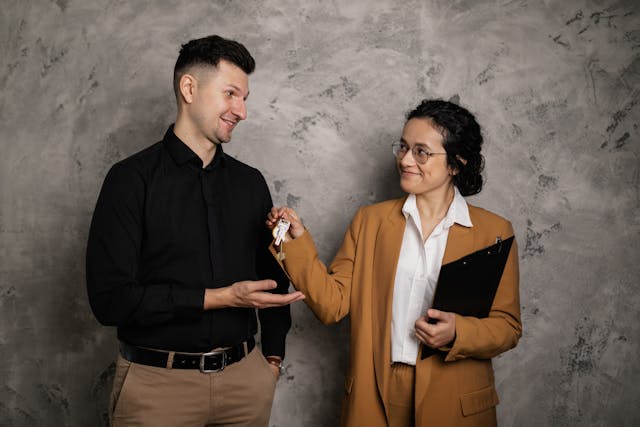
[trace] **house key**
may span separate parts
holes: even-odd
[[[278,220],[275,228],[273,229],[272,233],[275,240],[275,246],[279,246],[285,239],[286,234],[290,226],[290,222],[282,218]]]

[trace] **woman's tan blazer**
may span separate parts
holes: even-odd
[[[282,265],[295,287],[306,295],[306,302],[320,320],[326,324],[334,323],[350,315],[350,363],[345,383],[341,425],[355,427],[387,426],[385,402],[391,364],[390,335],[392,298],[396,267],[404,233],[405,219],[401,211],[405,197],[361,208],[354,217],[340,248],[328,269],[318,258],[317,252],[309,233],[282,245],[285,256]],[[445,356],[437,355],[416,362],[415,414],[417,426],[496,426],[495,407],[498,403],[491,358],[514,347],[521,335],[518,283],[519,279],[517,247],[514,241],[489,316],[481,319],[456,315],[456,340]],[[469,212],[473,226],[469,228],[455,224],[450,228],[443,265],[495,243],[497,237],[504,239],[513,236],[513,229],[508,221],[486,210],[469,205]]]

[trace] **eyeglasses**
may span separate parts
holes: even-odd
[[[446,155],[446,152],[441,152],[433,153],[428,151],[421,145],[416,145],[412,147],[403,142],[396,142],[392,144],[392,151],[397,160],[401,160],[410,150],[412,153],[413,157],[417,163],[421,164],[425,164],[432,156],[439,155]]]

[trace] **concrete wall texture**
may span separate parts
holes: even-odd
[[[244,42],[258,61],[250,82],[249,119],[238,127],[226,151],[264,171],[276,204],[296,207],[317,241],[323,259],[331,260],[356,207],[400,195],[389,144],[400,135],[404,113],[425,97],[453,98],[477,114],[486,138],[486,190],[469,200],[512,219],[520,246],[523,337],[518,347],[495,360],[501,426],[640,426],[639,306],[640,258],[639,128],[640,120],[640,4],[633,0],[466,0],[237,1],[3,0],[0,10],[0,312],[0,426],[104,426],[117,346],[114,329],[99,326],[88,307],[84,278],[84,252],[90,218],[105,173],[113,163],[159,140],[176,115],[170,75],[181,43],[213,32]],[[334,426],[337,421],[347,357],[348,321],[332,327],[322,326],[301,302],[293,307],[294,325],[289,339],[285,376],[279,381],[271,426]]]

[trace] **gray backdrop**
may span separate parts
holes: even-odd
[[[0,9],[0,122],[0,426],[103,426],[117,348],[114,330],[98,325],[88,307],[84,278],[84,252],[90,218],[102,180],[111,164],[159,140],[176,115],[171,85],[172,69],[181,42],[215,32],[244,42],[258,61],[250,82],[249,120],[240,125],[226,151],[263,171],[276,203],[296,207],[315,237],[323,260],[331,259],[356,207],[400,195],[389,145],[401,133],[403,114],[426,96],[453,99],[475,112],[486,137],[486,188],[471,201],[512,219],[520,246],[523,337],[518,347],[495,360],[502,426],[636,426],[640,424],[639,310],[640,244],[639,184],[640,6],[636,1],[584,0],[369,1],[269,0],[235,1],[3,0]],[[271,426],[335,426],[347,359],[348,321],[333,327],[322,326],[301,302],[293,307],[294,324],[288,343],[285,376],[279,381]]]

